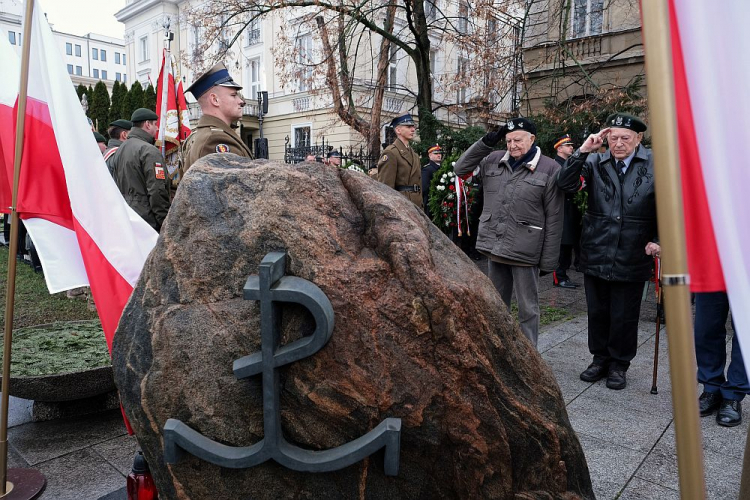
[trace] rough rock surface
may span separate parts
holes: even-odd
[[[309,163],[295,166],[212,154],[194,165],[180,187],[158,241],[124,313],[114,341],[113,365],[124,408],[154,473],[161,498],[224,499],[354,499],[487,498],[548,499],[593,498],[586,462],[552,373],[518,329],[489,281],[409,200],[362,174]],[[271,461],[247,470],[224,469],[189,455],[177,465],[164,465],[161,431],[167,418],[176,418],[210,438],[232,446],[250,446],[263,438],[261,376],[238,381],[232,374],[233,360],[260,350],[259,303],[242,299],[242,288],[268,251],[288,251],[287,273],[312,281],[328,295],[337,318],[332,338],[319,353],[280,369],[282,424],[287,441],[307,449],[330,449],[363,435],[387,417],[402,418],[400,469],[397,478],[383,475],[383,451],[335,473],[303,473],[291,471]],[[312,331],[309,313],[296,306],[284,306],[282,344]]]

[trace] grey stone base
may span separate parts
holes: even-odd
[[[119,397],[116,390],[92,397],[70,401],[52,402],[34,401],[31,410],[31,419],[35,422],[46,421],[60,418],[81,416],[100,412],[115,409],[119,407]]]

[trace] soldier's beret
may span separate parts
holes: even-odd
[[[158,115],[154,112],[146,108],[137,108],[133,113],[131,117],[131,122],[137,123],[138,122],[158,120]]]
[[[401,116],[394,118],[391,123],[391,127],[404,126],[412,126],[416,125],[413,119],[412,115],[407,113]]]
[[[557,149],[559,147],[563,145],[573,145],[573,142],[569,134],[565,134],[557,139],[556,140],[554,144],[553,149]]]
[[[428,148],[428,154],[433,153],[437,153],[441,154],[443,153],[442,149],[439,144],[435,144]]]
[[[525,118],[519,117],[507,121],[503,128],[505,134],[512,132],[519,131],[525,131],[530,133],[536,135],[537,131],[536,126],[532,122]]]
[[[93,134],[95,138],[97,143],[106,143],[106,140],[104,136],[99,133],[95,131],[94,130]]]
[[[239,90],[243,88],[233,80],[226,67],[223,63],[218,63],[206,72],[198,77],[185,91],[190,93],[197,99],[211,88],[216,85],[234,88]]]
[[[109,124],[109,126],[119,127],[120,128],[126,130],[130,130],[132,127],[132,122],[128,120],[122,119],[117,119]]]
[[[624,128],[632,130],[638,133],[648,130],[646,124],[637,117],[624,113],[614,113],[607,118],[605,124],[607,127]]]

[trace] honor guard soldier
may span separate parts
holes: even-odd
[[[184,148],[184,173],[188,170],[197,159],[212,153],[231,153],[245,157],[252,158],[252,153],[232,128],[242,116],[245,101],[239,93],[242,87],[233,80],[223,63],[218,63],[207,72],[199,77],[185,92],[191,92],[198,102],[203,113],[196,126],[186,141]]]
[[[114,162],[113,157],[118,149],[127,138],[127,136],[132,127],[132,122],[124,119],[119,119],[109,123],[108,134],[110,138],[107,144],[107,149],[104,153],[104,158],[110,173],[113,174],[114,170]]]
[[[391,124],[396,134],[396,138],[392,144],[385,149],[381,158],[378,163],[378,180],[400,192],[404,196],[421,208],[423,204],[421,192],[421,172],[419,156],[410,146],[409,142],[415,137],[416,125],[409,113],[393,119]]]
[[[432,219],[432,216],[429,210],[428,204],[429,200],[429,191],[433,176],[440,169],[443,156],[443,152],[439,144],[435,144],[428,149],[428,154],[429,162],[421,169],[421,174],[423,207],[428,218]]]
[[[113,177],[120,191],[130,207],[157,231],[159,231],[170,207],[170,183],[161,152],[154,145],[158,129],[157,124],[158,117],[151,109],[139,108],[133,112],[131,119],[133,125],[126,140],[119,148],[114,156],[115,169]]]

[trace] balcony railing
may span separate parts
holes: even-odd
[[[257,117],[258,115],[258,106],[257,102],[253,103],[254,102],[247,102],[243,108],[243,116],[253,116]]]
[[[257,44],[261,42],[261,34],[260,29],[254,29],[247,32],[246,46],[251,46]]]
[[[304,111],[310,108],[310,97],[299,97],[301,98],[296,98],[292,100],[293,107],[296,112]]]
[[[188,103],[188,109],[189,119],[192,120],[198,120],[202,115],[202,111],[200,106],[197,102],[195,103]]]

